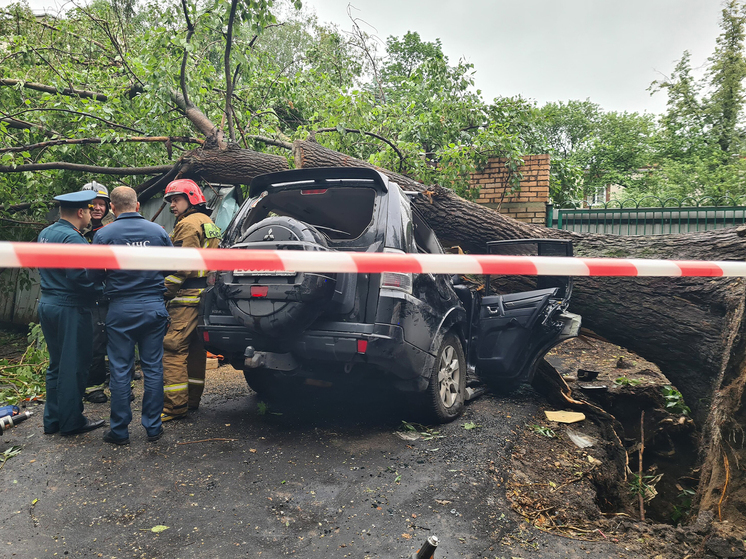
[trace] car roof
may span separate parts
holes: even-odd
[[[298,187],[329,186],[329,181],[338,181],[342,182],[359,180],[369,182],[383,192],[389,192],[389,180],[384,174],[374,169],[361,167],[324,167],[322,168],[299,169],[270,173],[257,176],[251,181],[249,189],[249,197],[253,198],[265,191],[271,191],[277,188]]]

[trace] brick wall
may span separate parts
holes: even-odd
[[[479,187],[480,194],[476,202],[491,208],[498,209],[502,213],[523,222],[545,224],[546,218],[546,204],[549,199],[549,188],[550,156],[547,154],[524,156],[524,165],[518,168],[523,176],[520,186],[520,190],[507,194],[502,198],[505,189],[508,172],[505,166],[505,160],[501,158],[491,158],[482,172],[473,174],[471,181],[472,187]]]

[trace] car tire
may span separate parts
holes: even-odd
[[[442,341],[436,355],[436,359],[431,372],[429,384],[425,394],[426,412],[430,419],[438,423],[446,423],[452,421],[461,415],[464,409],[466,386],[466,362],[461,342],[459,338],[450,331]]]
[[[223,285],[222,289],[232,315],[250,331],[268,337],[281,337],[295,334],[307,328],[331,303],[337,281],[336,274],[325,274],[305,272],[300,272],[287,279],[281,290],[275,290],[269,297],[258,299],[248,297],[236,298],[233,294],[237,288],[245,287],[249,283],[232,277],[230,283]],[[329,250],[324,236],[312,226],[289,217],[278,216],[265,219],[251,226],[233,248],[252,248],[253,243],[262,242],[261,249],[283,249],[286,241],[299,241],[307,243],[306,250]],[[284,280],[269,276],[270,282],[275,283]],[[254,276],[255,280],[261,282],[261,276]],[[262,241],[271,237],[273,241]]]

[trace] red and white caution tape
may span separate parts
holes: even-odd
[[[0,268],[67,268],[157,270],[251,270],[341,273],[379,273],[384,272],[458,274],[585,276],[746,277],[746,262],[685,261],[634,259],[508,256],[496,255],[447,255],[283,250],[211,249],[152,247],[132,247],[120,245],[96,245],[0,242]]]

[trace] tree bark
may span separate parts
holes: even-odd
[[[7,86],[14,87],[20,85],[22,87],[38,91],[69,96],[77,96],[83,98],[88,98],[104,102],[108,100],[108,96],[95,92],[70,88],[58,88],[54,86],[50,86],[43,84],[31,82],[24,82],[23,80],[9,79],[0,79],[0,86]]]
[[[746,464],[742,426],[746,418],[743,389],[746,382],[746,322],[744,318],[745,287],[742,278],[593,278],[577,277],[571,310],[581,313],[585,325],[604,337],[655,363],[682,393],[701,429],[700,455],[702,463],[698,503],[701,510],[719,509],[724,518],[746,522],[746,475],[743,469],[724,471],[728,464]],[[745,227],[690,234],[635,237],[573,233],[520,222],[457,196],[448,190],[437,186],[426,186],[400,174],[378,169],[404,189],[425,193],[414,203],[446,246],[458,245],[468,253],[485,253],[487,241],[523,238],[567,238],[572,240],[576,255],[694,260],[742,260],[746,250]],[[367,163],[328,149],[313,141],[295,141],[294,148],[295,167],[356,166],[377,168]],[[727,474],[730,479],[726,499],[721,498]],[[723,452],[730,459],[722,460]]]
[[[0,166],[0,173],[17,173],[31,171],[54,170],[66,170],[78,172],[125,176],[142,175],[151,175],[163,173],[171,169],[172,165],[141,167],[102,167],[90,165],[63,162],[53,162],[19,165],[14,167],[10,166]]]
[[[254,177],[261,174],[289,169],[287,158],[281,156],[263,153],[241,148],[236,144],[229,144],[226,149],[196,149],[186,153],[180,158],[181,166],[178,177],[198,177],[210,182],[232,184],[249,184]]]

